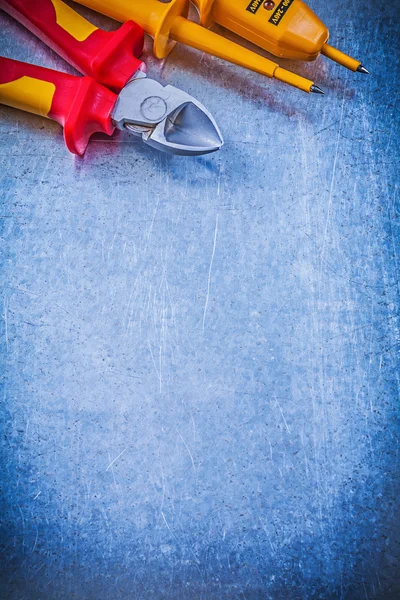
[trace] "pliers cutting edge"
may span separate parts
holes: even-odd
[[[171,85],[165,86],[145,75],[146,66],[139,58],[143,48],[144,35],[141,27],[132,21],[126,22],[115,32],[106,32],[94,26],[61,0],[0,0],[0,8],[19,21],[85,76],[79,77],[0,56],[0,103],[48,117],[63,125],[65,142],[70,151],[81,156],[84,152],[91,135],[97,131],[112,135],[115,128],[128,131],[141,137],[144,143],[171,154],[198,155],[217,151],[223,144],[222,136],[212,116],[202,104],[190,95]]]

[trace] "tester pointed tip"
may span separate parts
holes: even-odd
[[[364,73],[362,74],[367,74],[369,75],[370,73],[364,66],[360,64],[357,69],[357,72]]]
[[[325,95],[325,92],[320,88],[317,85],[313,84],[310,89],[310,92],[318,94]]]

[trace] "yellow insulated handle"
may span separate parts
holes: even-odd
[[[15,81],[0,84],[0,103],[11,107],[42,116],[48,117],[50,111],[55,89],[55,85],[51,83],[35,79],[27,76],[24,76]]]
[[[0,103],[12,107],[46,117],[53,118],[51,113],[54,97],[57,87],[57,78],[46,77],[48,70],[30,64],[24,63],[3,57],[0,57]]]
[[[337,49],[326,43],[325,43],[321,49],[321,53],[332,60],[354,72],[358,70],[361,64],[360,61],[353,58]]]
[[[269,77],[273,77],[278,64],[255,53],[192,22],[182,17],[176,17],[172,25],[170,33],[171,37],[176,41],[193,47],[204,52],[229,61],[230,62],[249,69]]]
[[[310,92],[313,85],[312,81],[282,68],[276,63],[202,27],[182,17],[176,17],[172,24],[170,32],[171,37],[176,41],[193,47],[204,52],[223,59],[271,78],[273,77],[300,89],[306,92]]]
[[[53,47],[64,46],[69,44],[73,44],[73,39],[77,42],[83,42],[93,33],[97,31],[97,27],[92,24],[85,19],[61,0],[35,0],[35,2],[30,2],[26,0],[0,0],[0,8],[12,16],[30,30],[47,44]]]
[[[91,34],[97,30],[97,27],[89,22],[63,2],[60,0],[50,0],[55,12],[56,18],[56,23],[63,29],[78,41],[85,41]]]

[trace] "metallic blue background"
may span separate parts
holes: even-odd
[[[373,76],[356,75],[323,58],[309,65],[284,64],[315,79],[328,92],[325,97],[311,96],[187,48],[178,48],[162,63],[149,58],[149,74],[191,91],[213,112],[227,141],[219,154],[193,159],[160,155],[126,134],[94,138],[83,160],[67,153],[58,124],[0,106],[1,280],[2,435],[1,439],[3,571],[0,598],[22,600],[134,600],[385,599],[400,597],[398,574],[398,519],[399,265],[398,142],[396,130],[398,54],[397,3],[381,4],[351,0],[344,5],[313,0],[312,6],[331,29],[332,43],[364,60]],[[1,14],[0,53],[72,72],[64,62],[15,22]],[[95,22],[109,28],[113,23],[96,15]]]

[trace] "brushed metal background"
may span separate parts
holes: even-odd
[[[325,97],[312,96],[181,46],[162,63],[148,57],[149,74],[190,91],[212,111],[225,137],[225,147],[215,155],[192,159],[160,155],[124,133],[109,139],[97,135],[82,160],[71,156],[64,146],[60,126],[45,119],[0,106],[1,284],[2,437],[1,442],[3,551],[0,598],[18,600],[208,600],[387,599],[400,597],[398,574],[398,514],[399,268],[398,140],[396,133],[398,51],[397,2],[373,6],[366,0],[331,3],[313,0],[311,5],[331,29],[332,43],[363,60],[372,77],[353,74],[323,58],[312,64],[281,63],[311,77],[328,92]],[[10,18],[0,14],[0,54],[72,72],[65,63]],[[114,27],[111,21],[79,8],[102,26]]]

